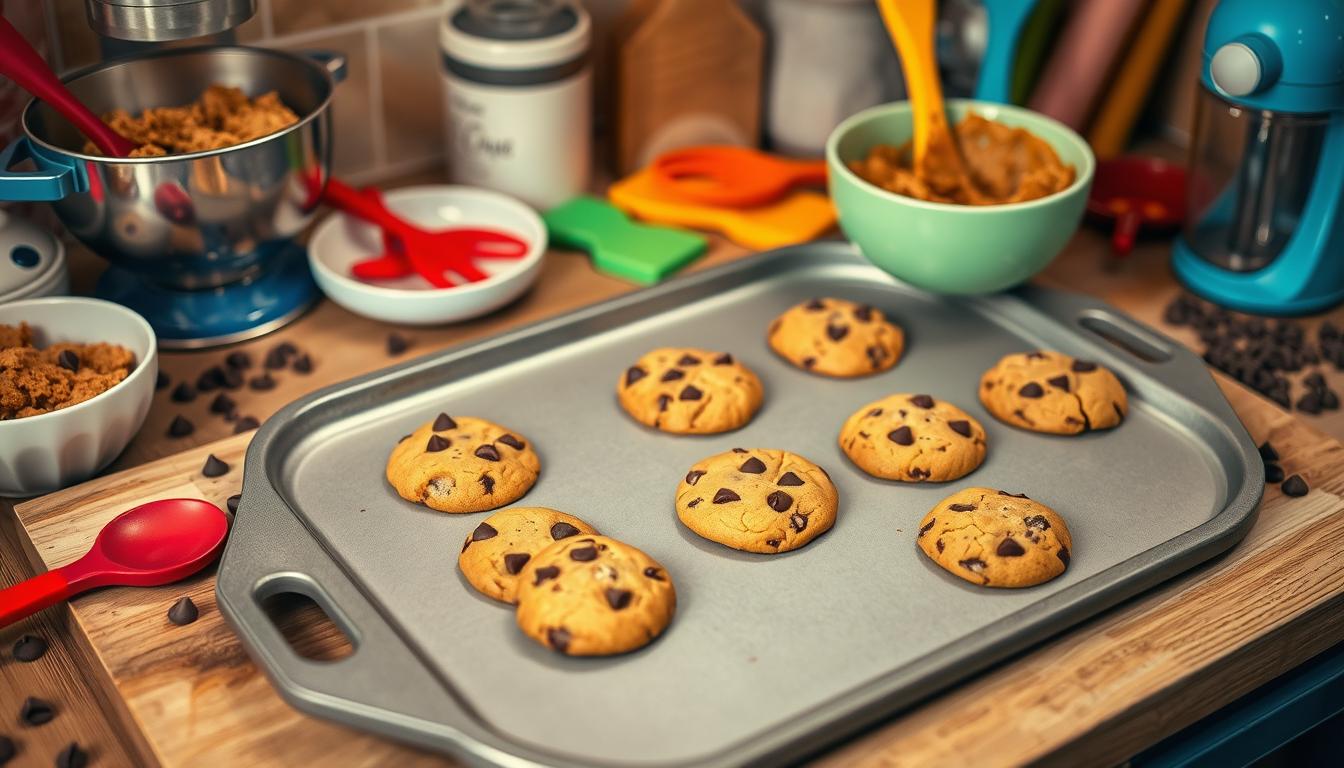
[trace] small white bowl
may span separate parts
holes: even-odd
[[[127,378],[105,392],[79,404],[40,415],[0,421],[0,496],[28,496],[51,492],[88,479],[112,462],[136,435],[149,410],[158,373],[156,338],[149,324],[135,312],[112,302],[80,297],[51,297],[0,304],[0,324],[15,325],[25,321],[33,329],[37,346],[43,348],[58,342],[108,342],[126,347],[136,355],[136,367]]]
[[[502,193],[465,186],[432,185],[402,188],[382,193],[388,209],[429,230],[457,227],[495,228],[515,235],[527,242],[530,249],[519,259],[481,260],[477,266],[490,277],[478,282],[463,282],[451,288],[435,288],[418,275],[372,284],[353,278],[350,270],[356,262],[383,254],[381,231],[377,227],[341,213],[330,214],[317,229],[308,244],[309,263],[319,288],[334,301],[352,312],[385,322],[414,325],[430,325],[459,321],[484,315],[509,303],[524,293],[538,277],[547,245],[547,233],[541,218],[528,205]]]

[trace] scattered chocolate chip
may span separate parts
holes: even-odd
[[[627,369],[625,380],[625,384],[627,387],[646,376],[648,374],[642,368],[635,366]]]
[[[1009,537],[1000,542],[996,550],[997,555],[1003,557],[1018,557],[1023,555],[1027,552],[1017,541]]]
[[[582,562],[592,561],[598,557],[598,552],[595,546],[589,546],[572,549],[569,554],[570,558],[575,561]]]
[[[17,746],[13,740],[6,736],[0,735],[0,766],[8,764],[16,755],[18,751]]]
[[[817,298],[813,298],[805,304],[805,308],[810,311],[818,311],[823,310],[827,307],[822,300]]]
[[[1067,568],[1071,561],[1071,557],[1068,549],[1061,546],[1061,549],[1056,553],[1058,558],[1064,565]]]
[[[425,451],[430,452],[439,452],[444,450],[451,446],[450,441],[437,434],[434,434],[428,439]]]
[[[1066,392],[1070,391],[1070,385],[1067,375],[1060,375],[1049,379],[1048,378],[1047,383],[1056,388],[1061,389]]]
[[[184,596],[172,605],[167,613],[168,620],[172,623],[179,626],[187,625],[196,621],[199,615],[198,609],[190,597]]]
[[[211,391],[223,387],[225,383],[225,376],[223,368],[219,366],[212,366],[201,373],[198,377],[196,383],[197,390],[203,392]]]
[[[733,365],[734,359],[731,354],[723,353],[714,359],[713,364],[716,365]]]
[[[806,528],[808,520],[806,516],[795,513],[790,516],[790,524],[795,532],[802,532]]]
[[[968,512],[976,510],[976,505],[972,504],[964,504],[958,503],[949,505],[948,510],[960,512]]]
[[[552,628],[547,630],[547,639],[550,645],[556,650],[562,653],[566,652],[571,639],[570,633],[565,628]]]
[[[1034,515],[1024,518],[1024,524],[1028,527],[1042,531],[1047,530],[1051,527],[1049,522],[1044,516],[1038,515]]]
[[[196,397],[196,392],[192,386],[186,382],[180,382],[171,394],[171,400],[180,403],[188,403],[193,401]]]
[[[691,470],[685,477],[686,482],[691,485],[695,485],[700,478],[704,476],[705,471],[697,470]]]
[[[947,423],[949,428],[961,435],[968,438],[971,437],[971,427],[968,421],[964,420],[954,420]]]
[[[258,428],[260,424],[259,420],[251,416],[244,416],[235,421],[234,434],[239,434],[254,429]]]
[[[934,407],[935,401],[931,396],[920,394],[909,397],[909,402],[915,406],[924,409],[929,409]]]
[[[1305,496],[1309,491],[1309,487],[1303,478],[1298,474],[1293,474],[1283,481],[1280,487],[1284,494],[1291,497],[1298,497]]]
[[[511,434],[505,434],[496,441],[517,450],[523,450],[526,444]]]
[[[225,462],[221,460],[212,453],[208,456],[201,473],[208,478],[212,478],[221,476],[229,472],[230,466]]]
[[[526,553],[508,553],[504,555],[503,561],[506,571],[512,575],[518,574],[526,563],[530,560],[531,555]]]
[[[758,474],[765,472],[766,467],[762,461],[755,457],[749,457],[739,468],[740,471],[745,473]]]
[[[920,528],[918,532],[917,537],[921,537],[931,529],[937,522],[936,518],[932,519],[926,524]]]
[[[702,361],[697,357],[685,353],[678,361],[678,366],[688,366],[699,365]]]
[[[888,433],[888,439],[899,445],[908,446],[914,444],[914,437],[912,431],[909,426],[902,426]]]
[[[692,385],[687,385],[679,394],[678,399],[685,401],[697,401],[701,399],[703,395],[702,391]]]
[[[826,331],[827,335],[832,341],[839,342],[849,333],[849,327],[845,325],[828,324]]]
[[[51,721],[55,717],[56,713],[54,706],[47,701],[30,696],[26,698],[21,707],[20,714],[20,721],[25,724],[31,726],[41,725]]]
[[[1071,365],[1071,371],[1078,373],[1082,373],[1091,372],[1097,369],[1097,364],[1093,362],[1081,360],[1074,360]]]
[[[803,485],[804,481],[797,475],[791,471],[784,473],[777,482],[777,485],[786,487],[799,486]]]
[[[223,375],[221,381],[221,386],[226,389],[231,390],[238,390],[243,386],[244,382],[243,374],[239,370],[232,368],[224,368]]]
[[[773,510],[777,512],[785,512],[793,505],[793,497],[784,491],[773,491],[767,496],[766,503]]]
[[[236,404],[234,400],[225,393],[220,392],[212,401],[210,405],[210,412],[217,414],[226,414],[236,409]]]
[[[559,540],[573,536],[580,533],[579,529],[571,524],[561,521],[552,525],[550,529],[550,534],[553,540]]]
[[[55,762],[56,768],[85,768],[88,764],[88,755],[80,748],[76,742],[71,742],[56,755]]]
[[[252,361],[251,357],[247,352],[239,350],[231,353],[226,356],[225,363],[228,367],[238,370],[248,370],[252,365]]]
[[[396,333],[391,333],[387,338],[386,345],[387,353],[391,356],[396,356],[405,352],[409,347],[410,343],[407,339]]]
[[[1259,446],[1259,453],[1263,462],[1275,462],[1279,461],[1280,457],[1278,453],[1270,443],[1266,441]]]
[[[276,385],[275,379],[268,373],[264,373],[252,378],[248,383],[249,387],[255,391],[267,391],[273,389]]]
[[[263,360],[263,367],[268,370],[279,370],[284,368],[288,363],[288,358],[280,348],[276,347],[268,351]]]
[[[494,537],[499,533],[495,528],[487,523],[481,522],[472,533],[471,538],[474,541],[483,541]]]
[[[480,445],[475,451],[474,455],[484,460],[498,462],[501,457],[497,449],[491,444]]]
[[[607,588],[604,593],[609,606],[614,610],[621,610],[628,607],[634,594],[628,590],[613,588]]]
[[[661,581],[665,580],[658,568],[652,567],[646,567],[643,572],[644,575],[649,578],[654,580]]]
[[[546,580],[556,578],[560,573],[560,569],[556,566],[544,566],[534,570],[534,586],[540,584]]]
[[[874,311],[872,307],[868,305],[860,305],[853,310],[854,317],[862,322],[870,322]]]
[[[158,371],[156,375],[155,390],[161,390],[167,387],[170,383],[170,379],[168,375],[162,371]]]
[[[720,504],[732,502],[740,500],[740,496],[732,490],[725,488],[719,488],[716,492],[713,498],[713,503]]]
[[[227,498],[226,502],[226,506],[230,514],[236,514],[241,500],[241,494],[234,494]]]
[[[495,480],[488,475],[482,475],[479,479],[479,481],[483,487],[484,492],[487,494],[493,494],[493,489],[495,485]]]
[[[977,558],[971,558],[959,561],[959,565],[964,568],[978,574],[983,572],[986,569],[987,565],[984,561]]]
[[[1282,483],[1285,477],[1285,473],[1281,466],[1274,464],[1264,464],[1265,480],[1268,483]]]
[[[35,635],[25,634],[14,643],[12,651],[14,658],[18,661],[28,663],[38,660],[47,652],[48,645],[45,640]]]
[[[666,371],[659,380],[665,382],[673,381],[682,379],[685,375],[683,371],[674,368]]]
[[[310,356],[306,353],[300,355],[295,358],[291,366],[294,371],[301,374],[308,374],[312,372],[314,365]]]
[[[189,436],[194,432],[194,425],[192,422],[180,415],[175,415],[168,428],[167,433],[169,437],[178,438]]]
[[[1020,388],[1018,393],[1021,397],[1033,399],[1041,398],[1044,394],[1044,390],[1037,382],[1029,382]]]
[[[80,365],[80,360],[77,354],[72,351],[67,349],[60,352],[57,357],[57,364],[62,367],[72,372],[78,372]]]

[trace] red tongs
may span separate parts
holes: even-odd
[[[356,263],[351,272],[358,279],[372,281],[395,279],[417,273],[438,289],[452,287],[456,284],[445,274],[450,272],[469,282],[484,280],[490,276],[475,265],[479,259],[516,259],[525,256],[529,247],[525,241],[505,232],[480,228],[457,228],[435,231],[424,230],[388,210],[377,190],[356,190],[333,178],[328,180],[323,196],[325,203],[346,213],[376,225],[383,230],[386,249],[381,256]]]

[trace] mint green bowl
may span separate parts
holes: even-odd
[[[946,113],[955,122],[969,111],[1011,126],[1021,126],[1050,144],[1064,163],[1073,165],[1077,175],[1073,185],[1053,195],[1027,202],[993,206],[967,206],[927,202],[891,193],[857,177],[845,163],[865,157],[871,146],[882,143],[900,145],[912,138],[911,109],[908,101],[876,106],[849,117],[830,134],[826,149],[830,191],[842,229],[869,260],[901,280],[928,291],[946,294],[980,294],[1002,290],[1026,281],[1047,266],[1073,235],[1082,217],[1095,168],[1095,158],[1085,141],[1068,127],[1041,114],[1013,106],[968,100],[947,100]]]

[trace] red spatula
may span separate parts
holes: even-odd
[[[180,580],[196,572],[215,559],[224,543],[228,527],[226,515],[216,506],[206,501],[192,499],[168,499],[140,505],[117,516],[101,530],[89,552],[78,560],[4,590],[0,590],[0,629],[37,611],[92,589],[115,585],[144,587],[162,585]]]

